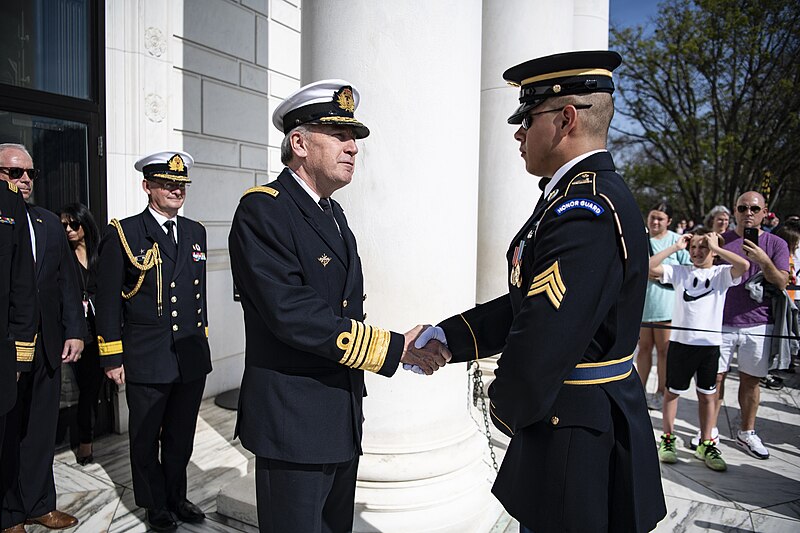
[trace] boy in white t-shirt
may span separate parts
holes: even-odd
[[[716,385],[724,303],[728,288],[742,282],[741,276],[749,269],[749,261],[723,248],[724,240],[717,234],[702,228],[693,233],[685,235],[673,245],[650,258],[650,277],[665,283],[672,283],[675,288],[675,299],[672,327],[689,328],[695,331],[675,329],[671,332],[667,360],[667,386],[663,407],[663,432],[658,453],[660,461],[667,463],[677,462],[673,429],[679,395],[689,390],[691,379],[694,375],[698,399],[700,426],[700,442],[694,456],[702,460],[711,470],[722,471],[727,469],[712,433],[716,425],[714,415],[718,392]],[[692,266],[660,264],[666,257],[688,246]],[[713,265],[717,256],[730,263],[726,265]]]

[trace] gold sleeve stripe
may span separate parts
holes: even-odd
[[[123,352],[122,340],[112,341],[106,342],[102,336],[97,336],[98,341],[99,355],[102,356],[106,356],[119,354]]]
[[[209,329],[207,325],[205,328],[205,335],[207,339],[209,335]]]
[[[243,194],[242,198],[252,193],[258,192],[268,194],[274,198],[279,195],[279,191],[271,187],[265,186],[258,186],[247,189]]]
[[[478,361],[479,358],[479,354],[477,342],[474,332],[470,325],[463,315],[463,314],[458,315],[460,316],[467,326],[472,336],[475,352],[475,361]]]
[[[18,362],[32,362],[34,357],[37,334],[32,342],[22,341],[15,341],[15,344],[17,359]]]
[[[388,350],[392,333],[351,319],[351,329],[340,334],[337,339],[337,347],[345,352],[339,362],[352,368],[376,372],[383,366]]]
[[[559,309],[567,290],[560,273],[559,261],[555,261],[550,267],[541,273],[535,276],[527,296],[534,296],[543,292],[557,311]]]

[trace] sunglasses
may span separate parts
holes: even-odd
[[[737,205],[736,209],[738,213],[746,213],[748,210],[754,214],[755,214],[759,213],[762,209],[763,208],[757,205],[752,206],[742,205]]]
[[[564,110],[568,105],[560,108],[552,109],[528,114],[524,117],[523,117],[521,125],[524,130],[528,130],[531,126],[533,121],[533,117],[542,114],[554,112],[559,112]],[[587,109],[592,107],[592,104],[570,104],[576,109]]]
[[[16,167],[0,167],[0,172],[1,172],[9,176],[9,178],[13,180],[17,180],[21,178],[25,172],[31,180],[35,180],[39,175],[39,169],[35,169],[31,168],[28,169]]]
[[[71,221],[62,221],[62,224],[66,232],[67,228],[69,228],[77,232],[78,230],[81,226],[80,222],[73,220]]]

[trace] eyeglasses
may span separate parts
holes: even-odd
[[[521,125],[524,130],[528,130],[531,126],[533,121],[533,117],[542,114],[554,112],[560,112],[571,105],[576,109],[587,109],[592,107],[592,104],[569,104],[559,108],[553,109],[531,113],[523,117]]]
[[[183,190],[187,188],[189,184],[185,183],[169,182],[163,181],[148,180],[151,184],[155,184],[156,187],[159,187],[171,192],[178,189]]]
[[[759,213],[762,209],[763,208],[757,205],[750,206],[744,205],[737,205],[736,209],[738,213],[746,213],[748,210],[754,214],[755,214]]]
[[[1,172],[9,176],[9,178],[13,180],[17,180],[21,178],[25,172],[31,180],[35,180],[39,175],[39,169],[29,168],[28,169],[17,167],[0,167],[0,172]]]
[[[70,221],[62,221],[62,224],[66,232],[67,228],[69,228],[77,232],[78,230],[81,226],[80,222],[73,220]]]

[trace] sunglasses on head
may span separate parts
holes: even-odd
[[[743,205],[737,205],[736,209],[738,213],[744,213],[748,211],[748,210],[754,214],[755,214],[759,213],[762,209],[760,206],[756,205],[751,206]]]
[[[78,230],[81,226],[80,222],[73,220],[69,221],[62,221],[62,224],[65,230],[68,228],[72,229],[72,230],[77,232]]]
[[[29,168],[28,169],[17,167],[0,167],[0,172],[1,172],[9,176],[9,178],[13,180],[17,180],[21,178],[25,172],[31,180],[35,180],[39,174],[39,169]]]

